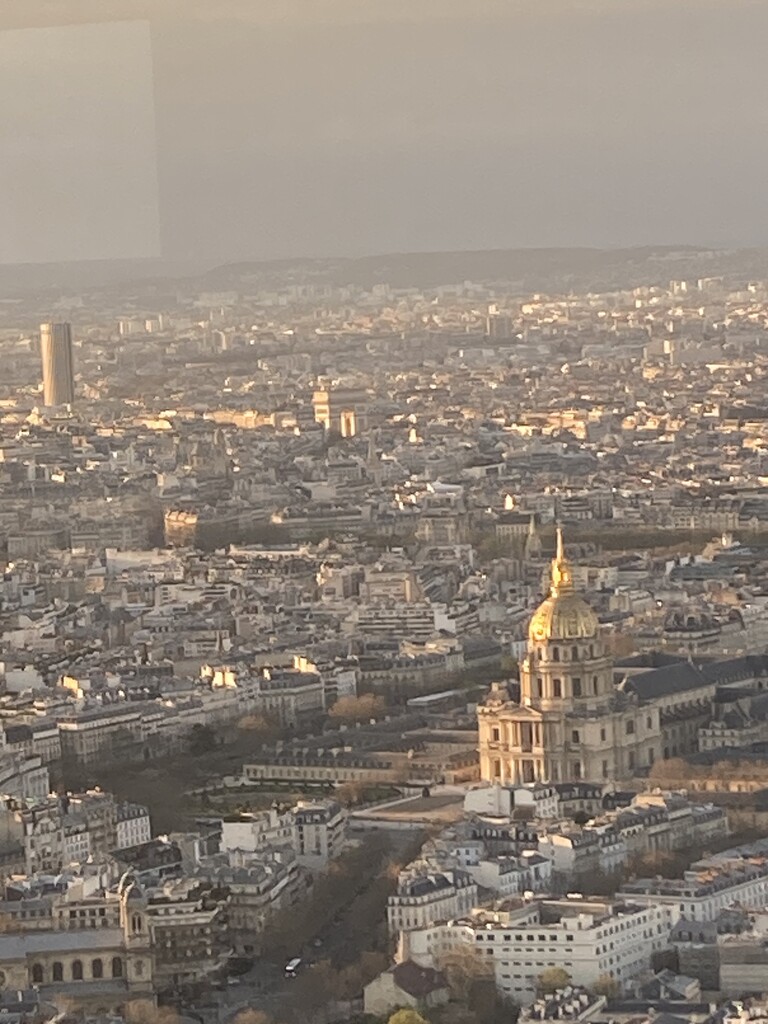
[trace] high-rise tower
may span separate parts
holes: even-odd
[[[44,405],[48,407],[71,405],[74,401],[74,376],[71,327],[70,323],[43,323],[40,328]]]

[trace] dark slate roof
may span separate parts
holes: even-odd
[[[446,977],[439,971],[429,968],[424,968],[411,961],[406,961],[395,966],[392,970],[394,980],[398,987],[415,998],[423,998],[434,992],[447,987]]]
[[[681,691],[698,689],[705,686],[709,683],[702,675],[700,668],[686,661],[645,672],[628,678],[625,684],[624,689],[635,693],[640,701],[649,701]]]
[[[5,729],[5,735],[7,743],[23,743],[32,739],[32,730],[27,724],[8,725]]]
[[[430,875],[420,875],[412,879],[409,879],[398,887],[398,895],[419,896],[427,895],[432,892],[450,888],[453,884],[444,874],[432,874]]]
[[[687,662],[673,664],[629,677],[624,684],[624,689],[635,693],[641,701],[648,701],[672,694],[728,682],[736,682],[768,674],[768,655],[750,655],[743,657],[697,665]]]
[[[687,663],[687,658],[661,651],[652,651],[644,653],[632,655],[618,660],[615,663],[616,668],[639,668],[656,669],[671,665]]]
[[[754,697],[750,705],[750,714],[753,719],[762,720],[768,718],[768,692],[763,692]]]
[[[581,799],[600,799],[602,795],[602,785],[597,783],[592,783],[584,781],[577,781],[573,782],[560,782],[552,784],[560,799],[564,800]]]
[[[725,747],[709,750],[687,755],[685,760],[691,764],[712,765],[722,761],[739,762],[764,762],[768,757],[768,742],[755,742],[745,747]],[[757,794],[750,794],[750,801],[754,800]]]
[[[768,655],[747,655],[742,657],[721,661],[708,663],[701,666],[701,671],[707,680],[718,683],[731,682],[736,682],[762,675],[768,675]]]
[[[661,1012],[655,1015],[653,1019],[655,1024],[689,1024],[690,1017],[686,1016],[682,1016],[674,1014]]]

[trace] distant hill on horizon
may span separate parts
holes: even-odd
[[[650,284],[668,284],[669,280],[721,276],[733,283],[768,277],[768,248],[721,249],[682,245],[612,249],[576,248],[541,248],[388,254],[343,258],[325,257],[231,262],[217,265],[159,260],[103,261],[85,263],[0,265],[0,296],[6,298],[38,292],[72,292],[161,287],[248,291],[284,287],[291,284],[370,287],[384,283],[396,288],[431,288],[468,281],[497,283],[519,293],[550,290],[562,291],[607,290]]]

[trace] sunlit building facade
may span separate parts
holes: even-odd
[[[630,776],[637,770],[648,767],[659,754],[659,709],[639,705],[635,696],[614,686],[613,663],[600,634],[597,615],[574,589],[572,569],[564,554],[562,536],[558,530],[557,551],[551,567],[550,593],[531,618],[526,655],[520,665],[520,702],[512,700],[505,684],[495,683],[485,701],[478,709],[481,779],[510,784],[540,781],[609,780]]]

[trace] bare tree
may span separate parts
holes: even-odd
[[[464,1002],[468,1000],[474,985],[479,981],[491,977],[493,972],[493,965],[483,958],[473,946],[466,945],[457,947],[444,953],[438,960],[438,966],[445,976],[453,998]]]
[[[238,722],[238,729],[263,742],[279,737],[280,731],[279,724],[268,715],[261,713],[253,713],[244,716]]]
[[[159,1007],[150,999],[132,1000],[125,1005],[124,1016],[128,1024],[180,1024],[180,1018],[176,1010],[169,1007]]]
[[[263,1011],[252,1008],[246,1008],[238,1012],[233,1019],[233,1024],[271,1024],[271,1018]]]
[[[609,999],[617,998],[621,992],[621,987],[618,981],[610,976],[605,974],[598,977],[591,987],[592,994],[599,996],[604,996]]]
[[[360,722],[380,717],[386,708],[386,703],[382,697],[374,694],[364,694],[356,697],[352,696],[341,697],[329,710],[328,715],[333,719],[344,722]]]
[[[543,994],[551,994],[558,990],[563,988],[570,984],[571,978],[570,974],[562,968],[556,967],[550,967],[541,972],[538,976],[537,981],[537,991]]]

